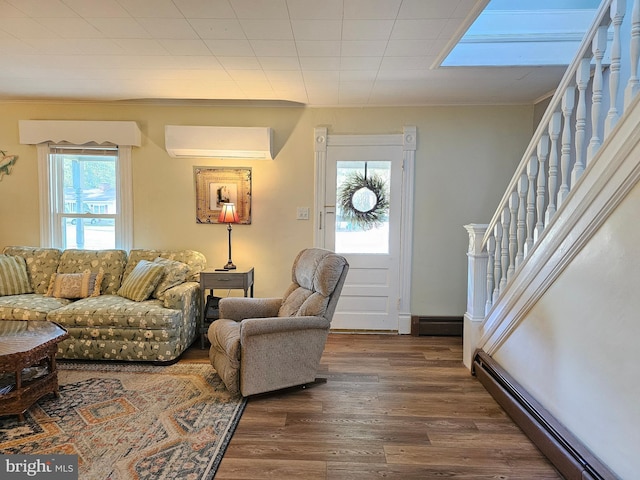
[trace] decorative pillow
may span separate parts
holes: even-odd
[[[189,271],[189,266],[181,262],[158,257],[153,262],[165,266],[165,272],[162,277],[160,282],[153,293],[153,297],[160,299],[164,299],[164,294],[168,289],[185,282]]]
[[[24,257],[0,254],[0,296],[24,294],[33,292],[28,276]]]
[[[75,299],[99,296],[102,280],[104,275],[103,271],[93,273],[89,271],[81,273],[56,273],[52,274],[48,290],[45,296],[60,298]]]
[[[149,297],[159,284],[165,271],[165,267],[159,263],[155,263],[144,260],[140,260],[130,274],[126,277],[117,293],[118,295],[134,301],[144,301]]]

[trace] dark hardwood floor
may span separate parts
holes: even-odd
[[[462,364],[462,341],[460,337],[421,337],[386,335],[331,334],[322,357],[321,375],[328,379],[326,384],[251,398],[219,468],[216,479],[305,479],[351,480],[396,479],[403,480],[440,478],[457,479],[560,479],[560,475]],[[207,361],[207,350],[201,350],[197,341],[182,357],[181,362]]]

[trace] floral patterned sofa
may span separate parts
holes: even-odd
[[[122,250],[64,250],[19,246],[9,246],[4,248],[0,258],[0,320],[50,320],[62,326],[69,332],[70,337],[59,344],[57,357],[66,359],[168,362],[176,360],[195,338],[201,309],[201,296],[198,280],[199,273],[207,264],[203,254],[192,250],[168,251],[137,249],[126,252]]]

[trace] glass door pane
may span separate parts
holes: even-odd
[[[358,253],[389,254],[389,217],[391,161],[337,161],[335,244],[335,252],[340,253]]]

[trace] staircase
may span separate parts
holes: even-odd
[[[594,22],[557,89],[490,223],[465,225],[469,235],[468,264],[468,296],[464,327],[464,364],[471,369],[478,350],[518,383],[573,437],[610,469],[614,478],[633,478],[640,469],[640,408],[636,407],[640,392],[635,366],[637,340],[640,336],[640,216],[640,121],[638,64],[640,56],[640,0],[604,0]],[[610,478],[592,472],[585,478]]]

